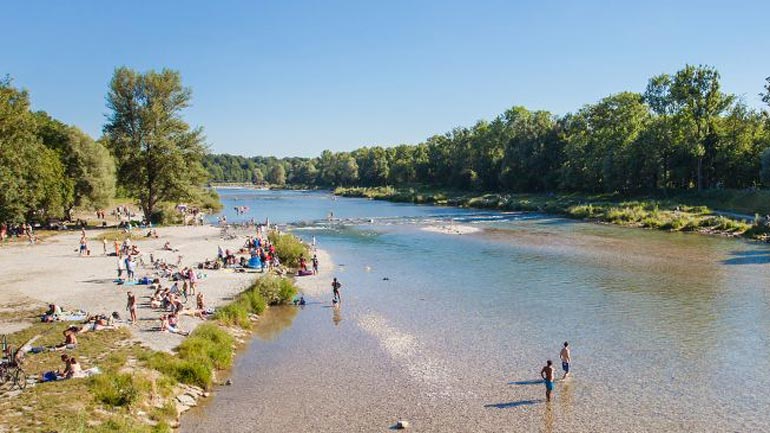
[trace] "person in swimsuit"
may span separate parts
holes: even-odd
[[[137,320],[137,311],[136,313],[137,306],[136,297],[130,290],[127,294],[127,302],[126,309],[129,311],[132,324],[136,324]]]
[[[567,378],[570,372],[571,355],[569,347],[569,343],[565,341],[562,348],[560,353],[560,357],[562,362],[562,368],[564,372],[563,379]]]
[[[551,395],[554,389],[554,380],[555,370],[552,365],[552,361],[547,359],[547,363],[545,367],[543,367],[540,373],[544,381],[546,389],[546,401],[551,402]]]
[[[339,290],[341,287],[341,282],[340,284],[335,276],[331,285],[333,289],[333,300],[339,302],[341,302],[341,298]]]

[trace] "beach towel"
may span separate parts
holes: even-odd
[[[78,310],[78,311],[63,312],[62,314],[58,315],[56,319],[59,321],[84,321],[88,316],[86,312]]]

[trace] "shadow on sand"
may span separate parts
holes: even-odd
[[[545,399],[537,399],[533,400],[523,400],[508,402],[492,404],[487,404],[483,406],[486,408],[490,408],[505,409],[518,407],[523,406],[533,405],[545,402]]]

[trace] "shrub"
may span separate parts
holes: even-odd
[[[138,400],[141,390],[147,388],[147,384],[141,380],[128,373],[106,373],[94,376],[90,379],[89,384],[90,389],[96,400],[107,405],[117,407],[123,407],[132,405]]]
[[[204,363],[211,363],[213,367],[220,369],[229,368],[232,362],[232,347],[234,340],[232,336],[218,326],[212,323],[204,323],[197,327],[193,332],[177,349],[180,358],[191,360],[199,360]]]
[[[268,234],[269,241],[275,246],[277,255],[282,263],[290,267],[299,267],[299,256],[304,255],[307,259],[309,252],[308,247],[296,237],[290,234],[284,234],[274,230]]]

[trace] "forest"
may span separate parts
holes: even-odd
[[[213,183],[246,183],[313,187],[422,185],[488,192],[559,192],[614,193],[630,195],[724,188],[753,188],[770,185],[770,117],[767,110],[752,109],[740,98],[722,91],[719,73],[714,67],[687,65],[678,72],[651,77],[642,92],[621,92],[584,106],[574,113],[560,115],[514,106],[490,121],[482,120],[469,127],[458,127],[417,144],[403,144],[391,147],[367,146],[348,152],[323,151],[320,156],[312,158],[245,157],[225,154],[207,155],[203,162]],[[758,89],[764,103],[770,105],[770,78],[766,78],[763,89],[758,79]]]

